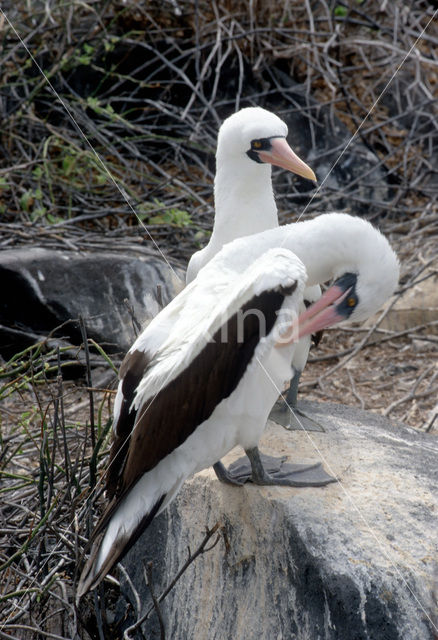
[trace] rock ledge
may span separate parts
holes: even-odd
[[[437,469],[438,439],[403,426],[393,426],[381,416],[338,405],[306,403],[326,427],[326,433],[287,432],[276,425],[269,425],[262,444],[263,451],[273,454],[285,453],[292,459],[316,459],[320,453],[326,468],[342,480],[324,488],[261,488],[249,485],[241,489],[221,485],[209,469],[188,480],[171,508],[157,519],[126,558],[125,565],[141,598],[143,609],[150,607],[150,597],[144,581],[141,558],[153,561],[156,594],[160,593],[186,560],[188,545],[193,552],[204,536],[205,527],[221,522],[225,540],[193,563],[161,606],[168,637],[177,640],[249,639],[284,640],[433,640],[437,620],[433,605],[433,591],[436,587],[438,518]],[[143,626],[145,637],[159,637],[156,615]],[[228,463],[240,455],[236,449],[226,458]]]

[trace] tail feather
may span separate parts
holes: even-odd
[[[93,534],[93,541],[90,555],[82,571],[77,588],[76,597],[76,602],[90,590],[95,588],[111,570],[117,562],[121,560],[138,539],[143,532],[150,524],[162,506],[167,494],[163,494],[152,507],[136,524],[129,529],[122,527],[118,529],[114,536],[111,535],[111,524],[118,515],[119,508],[111,508],[111,514],[109,518],[107,512],[104,513]]]

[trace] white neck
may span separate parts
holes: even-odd
[[[218,155],[217,160],[217,169],[214,186],[215,208],[215,216],[213,232],[210,242],[216,253],[225,244],[237,238],[267,230],[278,226],[278,215],[272,187],[271,174],[271,165],[263,164],[258,164],[252,161],[244,162],[224,162]]]

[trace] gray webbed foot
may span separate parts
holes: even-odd
[[[286,463],[286,457],[277,458],[260,453],[257,447],[246,450],[247,457],[237,459],[227,470],[221,462],[215,464],[214,468],[220,480],[231,484],[240,486],[247,482],[252,482],[259,485],[304,487],[317,486],[324,486],[338,480],[327,474],[319,462],[308,464],[298,464]]]
[[[245,480],[241,479],[240,475],[231,470],[231,464],[230,469],[226,468],[220,460],[212,466],[215,472],[217,477],[221,482],[235,486],[243,486]],[[243,457],[242,460],[246,460]]]
[[[214,464],[213,468],[219,480],[225,483],[237,486],[241,486],[251,480],[252,472],[252,468],[250,460],[247,456],[243,456],[231,464],[228,470],[220,461]],[[283,464],[287,460],[286,456],[278,457],[274,457],[264,454],[260,454],[264,469],[269,474],[279,473]]]

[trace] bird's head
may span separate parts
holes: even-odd
[[[400,268],[398,259],[390,244],[383,234],[366,220],[341,213],[320,214],[312,220],[290,226],[283,241],[304,261],[309,278],[309,284],[323,284],[327,279],[332,283],[319,299],[310,306],[299,316],[298,321],[285,335],[279,346],[301,338],[344,321],[359,322],[368,318],[378,311],[394,292],[398,282]]]
[[[267,164],[278,166],[310,180],[316,181],[316,177],[312,169],[297,156],[286,141],[288,133],[287,125],[276,115],[260,107],[247,107],[235,113],[225,120],[220,129],[218,137],[217,156],[218,161],[226,162],[235,159],[247,158],[249,162],[260,165]]]
[[[335,275],[333,284],[325,291],[321,298],[305,310],[299,317],[299,338],[347,320],[353,322],[364,321],[378,311],[394,292],[398,282],[400,268],[398,258],[385,237],[369,225],[364,231],[370,230],[369,234],[365,233],[365,238],[358,237],[357,259],[350,265],[341,266]]]

